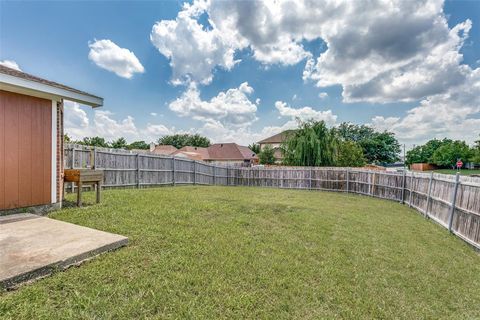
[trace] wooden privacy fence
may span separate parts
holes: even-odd
[[[480,249],[480,178],[431,173],[374,171],[354,168],[320,167],[260,167],[244,168],[220,166],[187,159],[118,150],[69,145],[65,148],[65,168],[94,168],[104,170],[104,187],[140,187],[183,184],[242,186],[251,186],[296,189],[336,191],[366,195],[401,202],[421,212],[424,216],[432,219],[472,245]]]
[[[215,185],[234,185],[234,177],[235,173],[234,168],[210,164],[200,161],[196,161],[184,158],[132,152],[124,150],[119,150],[103,148],[92,148],[79,145],[72,145],[68,144],[65,149],[65,158],[64,160],[65,168],[77,169],[82,168],[93,168],[104,171],[104,178],[103,187],[140,187],[183,184]],[[73,191],[74,185],[67,185],[68,190]]]

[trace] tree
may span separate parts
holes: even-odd
[[[475,144],[472,149],[472,155],[470,161],[474,163],[480,163],[480,134],[479,136],[479,140],[475,141]]]
[[[68,134],[66,132],[64,135],[64,143],[68,143],[72,142],[72,140]]]
[[[383,164],[384,163],[392,163],[399,160],[398,155],[401,150],[400,145],[395,137],[394,133],[386,131],[382,132],[378,132],[366,125],[357,125],[349,123],[341,123],[335,130],[340,139],[346,141],[352,141],[357,142],[362,149],[366,160],[369,163]]]
[[[432,158],[435,151],[443,145],[453,141],[449,139],[445,138],[443,140],[433,139],[422,145],[417,146],[411,150],[408,151],[406,155],[406,164],[411,165],[409,164],[416,163],[431,163],[433,162]]]
[[[150,147],[151,146],[144,141],[136,141],[131,143],[127,146],[127,149],[131,150],[132,149],[148,150]]]
[[[343,122],[335,129],[337,133],[340,138],[346,141],[353,141],[358,143],[363,140],[370,139],[375,132],[373,128],[369,126],[365,125],[357,125],[347,122]]]
[[[260,164],[274,164],[276,159],[275,158],[275,152],[273,148],[270,146],[268,145],[258,154],[259,158]]]
[[[251,150],[256,154],[260,154],[261,150],[260,149],[260,145],[255,143],[253,143],[249,145],[248,144],[248,148]]]
[[[126,149],[127,147],[127,142],[125,138],[121,137],[116,140],[113,140],[111,143],[111,147],[117,149]]]
[[[444,144],[436,150],[433,154],[432,159],[433,163],[439,166],[444,167],[450,167],[455,168],[457,160],[463,160],[464,162],[471,158],[472,154],[472,151],[465,141],[455,140]]]
[[[334,130],[328,129],[324,121],[315,121],[311,120],[306,122],[300,122],[300,128],[290,133],[282,144],[282,148],[284,155],[284,163],[288,165],[303,166],[330,166],[336,164],[337,144],[338,140]]]
[[[109,142],[106,142],[104,138],[96,136],[97,137],[84,137],[82,141],[78,141],[77,143],[89,146],[103,147],[106,148],[110,147],[108,143]]]
[[[161,145],[171,145],[179,149],[185,146],[206,147],[210,146],[210,140],[207,138],[198,134],[190,135],[192,134],[176,134],[172,135],[168,135],[164,136],[157,141]]]
[[[343,167],[360,167],[366,164],[365,158],[363,153],[363,149],[359,145],[359,144],[353,141],[340,141],[338,145],[338,152],[336,165]]]

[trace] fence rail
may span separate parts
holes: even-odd
[[[120,187],[148,187],[152,186],[193,184],[204,185],[249,186],[295,189],[336,191],[360,194],[404,203],[440,224],[467,242],[480,249],[480,178],[429,173],[373,171],[353,168],[301,167],[260,167],[244,168],[220,166],[182,158],[130,152],[123,150],[92,148],[76,145],[67,145],[65,151],[65,168],[95,168],[104,171],[104,186],[109,188]],[[67,189],[74,191],[74,185],[68,185]]]

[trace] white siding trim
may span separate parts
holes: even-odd
[[[0,73],[0,89],[3,90],[16,92],[29,95],[52,99],[59,101],[63,98],[76,102],[94,107],[98,107],[103,105],[103,98],[71,91],[66,89],[60,88],[47,84],[21,78],[6,74]]]
[[[52,149],[51,160],[51,203],[57,203],[57,163],[56,159],[57,153],[57,102],[54,100],[52,100],[52,128],[51,133],[52,135],[51,140],[52,146],[51,151]]]

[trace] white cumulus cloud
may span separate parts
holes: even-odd
[[[161,136],[174,133],[176,129],[173,127],[170,128],[162,124],[155,124],[149,123],[144,127],[137,127],[134,117],[128,116],[123,119],[116,119],[115,113],[105,110],[97,110],[93,111],[93,115],[89,116],[86,110],[91,109],[90,107],[83,107],[74,102],[65,101],[64,108],[64,124],[65,132],[71,137],[76,140],[80,140],[85,137],[100,136],[107,140],[113,140],[122,137],[126,138],[128,142],[139,140],[144,140],[148,142],[156,141]]]
[[[203,1],[195,1],[193,5],[185,4],[175,20],[163,20],[156,23],[153,27],[150,36],[151,41],[161,54],[168,58],[173,71],[172,80],[172,84],[177,84],[186,83],[192,80],[200,83],[207,84],[211,82],[213,69],[218,66],[223,68],[229,71],[235,65],[234,54],[236,46],[222,35],[219,30],[215,28],[211,30],[204,28],[198,21],[200,14],[205,10],[207,3]]]
[[[9,68],[14,69],[18,71],[22,71],[19,66],[15,61],[11,60],[0,60],[0,65],[2,65]]]
[[[322,99],[326,99],[324,98],[328,97],[328,93],[326,92],[320,92],[318,95],[319,98]]]
[[[96,40],[89,44],[90,51],[88,56],[90,60],[100,67],[109,71],[113,72],[119,76],[128,79],[132,78],[135,73],[142,73],[145,71],[143,66],[133,52],[127,49],[120,47],[110,40],[106,39],[102,40]]]
[[[421,101],[418,106],[408,111],[406,116],[402,117],[389,117],[377,116],[372,119],[373,126],[381,130],[389,130],[395,132],[400,139],[404,142],[411,143],[423,143],[433,138],[441,139],[445,137],[464,140],[471,143],[477,138],[480,133],[480,87],[480,69],[477,69],[470,74],[462,85],[452,88],[446,92],[441,94],[431,96]]]
[[[336,124],[337,116],[333,114],[332,110],[323,111],[319,111],[307,106],[299,108],[293,108],[287,105],[287,103],[280,101],[276,101],[275,104],[276,109],[278,110],[281,116],[285,117],[289,117],[293,119],[299,119],[302,121],[313,120],[320,121],[324,121],[330,126]]]
[[[233,126],[248,126],[257,120],[256,114],[257,108],[256,104],[249,99],[249,95],[253,94],[253,88],[249,86],[246,81],[237,88],[230,89],[225,92],[221,92],[216,96],[208,100],[201,100],[200,93],[195,83],[191,83],[186,91],[178,98],[169,104],[169,108],[178,115],[182,117],[190,117],[196,120],[207,122],[219,122],[224,125]]]

